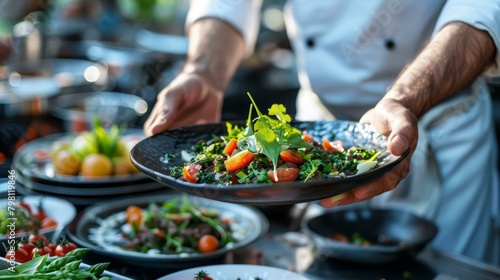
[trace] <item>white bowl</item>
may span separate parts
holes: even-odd
[[[32,209],[36,209],[40,200],[43,199],[43,207],[47,216],[53,219],[57,222],[57,226],[40,230],[39,233],[45,235],[50,240],[54,238],[58,238],[58,234],[76,217],[76,210],[75,206],[66,200],[60,198],[49,196],[24,196],[23,201],[29,204]],[[9,201],[7,197],[0,200],[0,209],[8,209],[9,205]],[[30,231],[25,233],[16,233],[14,236],[15,239],[19,239],[22,237],[30,234]],[[11,237],[8,235],[2,235],[0,238],[0,243],[4,243]],[[21,197],[19,196],[9,196],[15,198],[15,202],[19,202]],[[11,218],[15,218],[15,214]]]

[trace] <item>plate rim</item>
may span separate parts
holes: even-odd
[[[165,201],[165,199],[178,198],[182,197],[183,193],[175,193],[171,194],[167,193],[160,195],[151,195],[136,197],[132,197],[115,199],[103,202],[96,203],[86,208],[82,212],[68,227],[67,233],[73,241],[80,243],[98,253],[123,260],[131,260],[135,262],[139,261],[148,261],[157,263],[161,263],[168,261],[175,263],[210,259],[223,256],[228,253],[245,247],[263,237],[269,230],[270,225],[269,221],[261,211],[253,207],[246,205],[241,205],[224,202],[218,202],[203,198],[187,195],[193,199],[202,199],[209,203],[222,203],[232,207],[240,207],[253,213],[255,218],[260,222],[259,228],[252,240],[248,239],[241,242],[237,242],[230,248],[222,248],[214,252],[210,253],[197,254],[179,258],[177,254],[155,254],[149,255],[127,254],[106,250],[98,245],[86,240],[79,235],[79,229],[81,221],[89,215],[96,215],[91,211],[106,211],[105,208],[111,204],[115,207],[126,207],[126,203],[139,201],[143,203],[154,201],[158,202]],[[113,204],[125,204],[119,206]]]
[[[174,277],[185,276],[183,275],[192,271],[197,271],[204,270],[204,271],[216,269],[227,268],[242,269],[248,270],[255,269],[259,270],[260,269],[265,269],[275,271],[276,273],[280,273],[300,278],[292,278],[299,280],[306,280],[310,279],[306,276],[292,271],[286,270],[282,268],[267,265],[247,264],[217,264],[215,265],[208,265],[189,268],[178,271],[163,276],[157,279],[160,280],[174,280],[179,278],[171,278]],[[290,279],[289,277],[285,279]]]

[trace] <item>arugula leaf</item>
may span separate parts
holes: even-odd
[[[270,158],[273,165],[274,178],[278,178],[277,175],[277,166],[280,152],[282,147],[278,141],[274,131],[270,129],[269,124],[266,119],[259,119],[255,124],[255,136],[262,148],[262,153]]]
[[[46,262],[48,257],[47,255],[43,255],[43,256],[38,257],[26,262],[19,265],[14,268],[16,274],[26,274],[30,275],[35,274],[38,270],[44,266]]]

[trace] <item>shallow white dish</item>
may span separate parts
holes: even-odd
[[[55,238],[54,233],[61,232],[64,228],[67,225],[75,218],[76,214],[76,210],[75,206],[66,200],[60,198],[48,196],[24,196],[23,201],[29,204],[32,209],[36,209],[40,200],[43,199],[43,207],[45,212],[47,216],[53,219],[57,222],[57,226],[50,228],[40,230],[39,233],[43,234],[49,239]],[[0,201],[0,208],[5,210],[8,206],[8,198],[2,198]],[[15,239],[20,238],[30,233],[28,232],[26,233],[19,233],[15,235]],[[0,243],[9,238],[9,236],[3,235],[0,238]],[[11,196],[15,198],[15,202],[19,202],[22,197],[18,195],[16,196]]]
[[[230,264],[225,264],[221,265],[216,265],[197,267],[184,270],[167,275],[160,278],[157,280],[169,280],[194,279],[195,274],[203,270],[208,273],[213,280],[232,280],[236,279],[247,280],[254,280],[257,276],[262,280],[275,280],[279,279],[294,280],[308,280],[309,278],[293,272],[278,268],[260,265]]]

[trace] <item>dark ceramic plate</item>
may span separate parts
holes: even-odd
[[[161,203],[176,198],[181,199],[182,194],[177,194],[146,196],[114,200],[96,204],[86,209],[79,219],[75,220],[69,228],[68,233],[71,240],[83,247],[91,248],[94,253],[114,258],[135,265],[147,267],[169,268],[192,267],[214,259],[222,258],[228,253],[246,246],[260,238],[268,231],[269,225],[268,221],[261,212],[252,207],[227,203],[191,196],[187,196],[192,203],[197,206],[218,211],[221,217],[230,218],[233,237],[237,240],[231,245],[210,253],[170,254],[151,254],[125,250],[113,243],[118,235],[116,227],[126,222],[124,211],[131,205],[136,205],[145,208],[152,202]]]
[[[279,184],[253,184],[226,186],[211,184],[194,184],[179,180],[170,175],[170,167],[183,165],[181,151],[190,149],[198,140],[209,140],[216,136],[227,135],[226,123],[192,126],[172,130],[144,139],[133,147],[131,154],[132,163],[142,172],[167,186],[192,195],[199,196],[221,201],[253,205],[268,205],[291,204],[317,200],[339,194],[376,179],[389,171],[401,162],[408,155],[409,151],[399,157],[394,156],[386,150],[386,138],[378,134],[371,126],[347,121],[322,121],[320,122],[296,122],[291,125],[302,131],[305,130],[319,141],[324,137],[332,139],[333,134],[338,139],[344,141],[346,148],[354,145],[369,149],[375,149],[382,152],[377,159],[381,162],[380,166],[365,173],[343,178],[336,178],[320,181],[283,183]],[[166,154],[170,154],[175,157],[167,162],[164,159]],[[241,125],[244,123],[235,123]]]
[[[434,238],[438,231],[436,225],[432,222],[403,210],[383,209],[353,209],[349,210],[331,211],[302,222],[302,228],[315,244],[320,255],[340,260],[367,263],[387,263],[414,257]],[[342,242],[331,239],[334,234],[341,234],[349,239],[349,242]],[[352,238],[356,235],[357,240],[368,240],[370,245],[366,246],[354,244]]]
[[[68,187],[77,188],[88,188],[88,186],[103,187],[104,184],[107,187],[121,187],[126,184],[128,185],[143,183],[151,180],[141,172],[132,173],[127,175],[119,176],[94,177],[90,178],[81,176],[69,176],[56,174],[54,168],[50,159],[45,157],[37,157],[37,155],[44,154],[49,154],[52,143],[58,140],[65,139],[70,139],[75,136],[70,133],[60,133],[39,138],[31,141],[22,146],[14,155],[13,160],[13,165],[18,173],[26,179],[44,185],[58,186],[62,188]],[[143,137],[143,132],[139,129],[129,129],[123,133],[123,137]],[[89,190],[81,190],[87,194]]]

